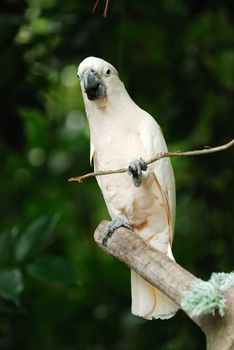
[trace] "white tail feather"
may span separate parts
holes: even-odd
[[[132,303],[132,312],[134,315],[142,317],[148,319],[169,319],[175,315],[179,308],[174,302],[156,288],[146,281],[140,276],[135,272],[131,269],[131,281]],[[174,260],[171,249],[169,245],[168,254],[169,257]]]

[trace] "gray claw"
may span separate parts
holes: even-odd
[[[132,228],[130,224],[122,217],[121,216],[117,216],[117,217],[107,224],[105,231],[103,235],[104,236],[102,241],[103,245],[106,245],[108,240],[112,235],[114,231],[120,227],[124,227],[128,229],[132,230]]]
[[[128,169],[128,173],[131,175],[132,175],[133,182],[136,187],[139,187],[141,183],[142,179],[142,171],[146,171],[147,169],[147,165],[143,159],[141,158],[134,161],[130,162]]]

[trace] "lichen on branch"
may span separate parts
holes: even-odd
[[[226,303],[224,295],[225,292],[234,285],[234,272],[229,273],[213,273],[209,281],[205,281],[198,279],[192,282],[191,290],[183,292],[183,297],[181,303],[182,308],[192,317],[196,317],[205,314],[210,314],[214,315],[216,311],[222,316],[224,316],[226,307]]]

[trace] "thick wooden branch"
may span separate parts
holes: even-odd
[[[94,238],[97,243],[104,251],[128,265],[132,269],[168,296],[181,307],[181,301],[183,297],[183,292],[190,290],[192,282],[196,280],[196,277],[163,254],[157,250],[152,248],[148,243],[143,240],[135,233],[125,228],[121,228],[117,229],[108,241],[106,246],[102,245],[104,231],[108,222],[104,221],[100,223],[95,232]],[[212,350],[229,350],[234,349],[234,287],[225,294],[227,305],[227,311],[222,318],[219,314],[215,315],[206,315],[198,317],[189,317],[203,330],[206,335],[207,341],[207,349]]]
[[[200,319],[200,326],[206,334],[207,346],[207,350],[234,350],[234,287],[232,287],[224,294],[226,302],[226,311],[223,317],[218,314],[214,316],[207,316]]]
[[[108,222],[104,220],[98,227],[95,232],[95,240],[101,248],[111,255],[115,257],[126,264],[140,275],[146,280],[157,287],[162,292],[168,296],[181,307],[182,293],[190,289],[192,282],[197,278],[184,269],[178,264],[159,251],[152,248],[147,242],[143,240],[135,233],[127,229],[122,227],[115,231],[112,237],[108,241],[106,246],[103,246],[102,239],[103,241],[103,233]]]
[[[103,236],[102,236],[107,222],[103,221],[98,227],[95,233],[95,240],[98,244],[103,249],[108,253],[117,258],[121,261],[127,264],[130,268],[134,270],[146,280],[155,286],[165,294],[169,296],[173,300],[181,307],[181,303],[182,293],[190,289],[191,284],[195,279],[195,277],[176,263],[160,252],[155,250],[146,242],[133,232],[127,229],[122,227],[115,231],[112,237],[107,241],[107,246],[103,246],[102,242]]]

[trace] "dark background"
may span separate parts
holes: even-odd
[[[95,0],[48,0],[6,1],[0,0],[0,43],[1,137],[0,141],[1,169],[0,195],[1,199],[0,272],[0,349],[9,350],[110,350],[184,350],[206,349],[203,333],[181,311],[169,321],[148,321],[132,316],[130,312],[130,285],[128,268],[104,253],[93,241],[93,232],[100,221],[109,217],[95,179],[90,179],[81,184],[66,182],[67,178],[89,172],[89,134],[79,85],[76,74],[78,64],[87,56],[94,55],[105,59],[117,67],[129,93],[138,104],[154,116],[162,128],[170,150],[191,150],[225,143],[233,138],[234,84],[234,1],[163,0],[157,1],[110,0],[107,19],[102,17],[105,1],[100,1],[95,13],[91,14]],[[213,271],[229,272],[233,267],[233,194],[233,149],[221,153],[198,157],[173,159],[177,188],[177,218],[173,251],[177,261],[197,277],[208,279]]]

